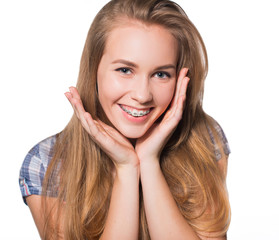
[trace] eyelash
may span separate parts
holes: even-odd
[[[115,70],[118,71],[124,74],[127,74],[127,70],[128,71],[132,72],[131,69],[127,68],[123,67],[125,68],[119,68]],[[155,73],[156,74],[161,73],[162,74],[166,76],[167,77],[158,77],[163,79],[166,78],[170,78],[170,74],[168,72],[160,71]],[[126,72],[122,71],[125,70],[126,70]]]

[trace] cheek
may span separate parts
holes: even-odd
[[[156,100],[157,104],[161,106],[162,108],[166,109],[170,103],[173,97],[175,88],[175,84],[171,84],[167,87],[165,87],[157,90],[156,93]]]
[[[107,74],[103,74],[99,79],[98,77],[98,93],[100,102],[103,107],[104,107],[113,103],[114,102],[116,102],[123,94],[123,92],[124,86],[122,86],[120,81],[112,75]]]

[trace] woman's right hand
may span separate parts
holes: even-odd
[[[88,132],[92,139],[111,159],[114,163],[116,169],[126,166],[132,166],[134,167],[139,165],[139,161],[136,153],[132,145],[127,138],[126,139],[123,135],[113,128],[107,125],[98,119],[94,120],[90,113],[86,112],[78,92],[75,87],[69,87],[70,92],[66,92],[65,95],[71,104],[77,117],[80,121],[85,130]]]

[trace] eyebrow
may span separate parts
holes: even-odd
[[[138,65],[130,61],[129,61],[122,59],[118,59],[114,61],[113,60],[112,64],[121,63],[131,67],[138,68]],[[176,67],[172,64],[166,64],[168,65],[159,66],[155,68],[156,70],[169,69],[171,68],[176,69]]]

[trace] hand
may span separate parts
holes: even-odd
[[[187,86],[190,79],[186,75],[188,71],[187,67],[180,70],[176,86],[175,94],[171,103],[171,105],[162,120],[159,124],[155,124],[148,130],[146,134],[137,140],[135,149],[141,163],[147,159],[155,159],[159,160],[161,152],[163,148],[178,124],[182,117],[186,95]]]
[[[127,165],[137,166],[139,163],[138,158],[132,145],[123,135],[113,128],[107,125],[98,119],[94,120],[90,113],[86,112],[83,106],[81,99],[77,90],[75,87],[70,87],[70,92],[66,92],[65,95],[70,102],[72,106],[77,117],[80,121],[85,130],[88,132],[92,139],[111,159],[113,161],[116,168],[117,169],[122,166]]]

